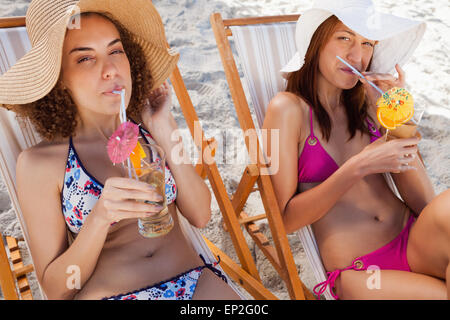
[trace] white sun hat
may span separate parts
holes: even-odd
[[[426,28],[426,24],[421,21],[417,21],[379,12],[375,8],[371,0],[316,0],[312,8],[303,13],[297,21],[295,37],[297,52],[285,66],[280,70],[283,77],[287,77],[289,73],[299,70],[303,66],[306,53],[313,35],[318,27],[327,19],[331,16],[334,15],[346,26],[365,38],[378,42],[374,49],[370,71],[381,73],[389,73],[394,72],[396,63],[403,66],[411,56],[422,38]]]

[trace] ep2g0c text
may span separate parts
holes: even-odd
[[[225,305],[224,314],[231,315],[237,315],[235,314],[244,315],[268,315],[269,313],[268,305],[236,305],[232,304],[234,305]]]

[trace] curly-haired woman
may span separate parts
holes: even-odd
[[[215,299],[233,299],[238,297],[231,287],[224,282],[212,265],[205,264],[186,239],[179,225],[175,205],[191,224],[197,227],[204,227],[210,218],[210,192],[191,164],[175,163],[170,151],[176,142],[170,140],[171,133],[176,129],[176,124],[170,112],[171,102],[169,85],[165,81],[179,58],[167,49],[161,18],[150,1],[91,1],[33,0],[27,12],[27,28],[33,48],[11,70],[0,78],[0,82],[17,90],[8,90],[0,95],[0,103],[22,116],[30,119],[45,141],[21,153],[17,165],[17,184],[20,204],[30,236],[30,247],[34,260],[37,276],[47,296],[52,299]],[[121,97],[111,91],[124,89],[128,116],[141,125],[140,133],[143,139],[153,139],[164,149],[170,174],[166,181],[172,181],[172,193],[167,196],[168,207],[176,225],[167,235],[156,238],[144,238],[138,232],[137,219],[150,216],[160,209],[151,204],[135,200],[158,200],[159,195],[146,183],[122,177],[118,166],[113,166],[107,155],[106,148],[107,139],[118,127]],[[67,287],[67,271],[70,266],[77,266],[80,273],[80,288]],[[75,241],[69,243],[67,235],[69,229]],[[81,9],[74,15],[69,11],[75,8]]]

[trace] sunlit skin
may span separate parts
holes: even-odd
[[[358,81],[358,77],[353,73],[343,71],[349,68],[335,57],[340,56],[345,53],[345,60],[361,72],[366,70],[370,62],[373,52],[374,47],[376,42],[358,36],[344,25],[340,24],[337,28],[334,34],[325,46],[319,60],[319,95],[325,104],[336,107],[339,101],[330,101],[329,99],[333,97],[339,97],[342,90],[354,88]]]
[[[332,127],[329,142],[323,137],[317,119],[313,119],[314,133],[325,150],[340,168],[322,183],[298,183],[298,161],[310,131],[309,118],[309,107],[303,99],[288,92],[279,93],[269,104],[263,128],[279,130],[279,141],[269,143],[279,143],[280,156],[279,171],[271,176],[287,232],[291,233],[306,225],[312,225],[325,269],[331,271],[348,267],[354,259],[374,251],[394,239],[405,226],[410,213],[421,214],[410,230],[407,251],[407,258],[412,272],[381,270],[381,289],[369,290],[366,283],[371,274],[361,271],[348,270],[341,273],[336,282],[336,292],[341,299],[447,299],[450,291],[449,286],[450,225],[449,220],[450,192],[446,191],[436,197],[424,166],[417,156],[419,138],[399,139],[387,142],[382,138],[370,144],[369,132],[357,133],[350,141],[345,106],[340,103],[341,90],[353,88],[359,80],[363,82],[370,106],[369,113],[376,121],[376,99],[380,96],[372,87],[353,74],[342,69],[348,68],[337,59],[337,54],[360,71],[384,91],[394,86],[405,87],[405,72],[397,65],[398,77],[365,71],[371,59],[376,42],[365,38],[340,22],[319,57],[318,89],[319,99],[330,116]],[[397,187],[407,206],[393,194],[381,173],[391,172]],[[377,122],[378,129],[384,132]]]
[[[81,127],[85,126],[85,122],[92,122],[93,126],[97,123],[111,122],[109,131],[112,132],[116,126],[120,105],[120,96],[111,92],[115,89],[125,89],[126,106],[129,102],[132,86],[129,61],[122,44],[117,29],[111,30],[109,24],[99,24],[88,33],[84,32],[91,26],[88,24],[79,29],[72,29],[64,44],[61,78],[62,84],[70,94],[76,106],[82,122]]]
[[[172,158],[171,151],[179,142],[170,140],[171,133],[178,128],[170,112],[172,104],[170,87],[167,82],[157,89],[149,93],[149,103],[142,111],[143,127],[148,129],[154,139],[165,151],[167,163],[177,184],[178,195],[175,203],[169,204],[169,211],[175,222],[174,228],[166,236],[152,239],[143,237],[138,233],[137,218],[148,217],[159,211],[155,206],[134,200],[156,200],[160,197],[146,183],[126,178],[119,166],[113,166],[107,155],[106,148],[107,139],[119,124],[120,96],[111,93],[113,89],[126,88],[126,108],[129,102],[132,86],[129,59],[123,49],[117,29],[109,20],[97,15],[82,16],[80,29],[67,30],[64,44],[60,85],[68,91],[76,105],[78,113],[78,125],[72,139],[78,155],[86,170],[104,185],[101,196],[86,219],[74,242],[69,246],[67,239],[67,228],[61,206],[61,196],[68,150],[68,139],[59,139],[49,142],[43,142],[20,154],[17,165],[17,182],[19,199],[30,237],[30,245],[38,279],[49,299],[99,299],[140,289],[170,278],[204,264],[186,239],[179,225],[176,209],[194,226],[201,228],[207,224],[211,214],[210,206],[211,196],[207,186],[197,174],[190,162],[178,163]],[[236,293],[209,269],[203,269],[193,299],[237,299]],[[77,265],[81,272],[80,289],[67,288],[67,267]]]

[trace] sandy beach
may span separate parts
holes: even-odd
[[[162,16],[169,44],[180,52],[179,67],[206,136],[218,139],[227,131],[240,129],[209,20],[210,13],[220,12],[223,18],[301,13],[312,5],[313,1],[263,0],[158,0],[153,2]],[[416,106],[424,106],[426,111],[419,128],[422,137],[419,147],[437,195],[450,187],[450,35],[450,8],[447,0],[374,0],[375,4],[381,11],[427,22],[427,30],[421,43],[410,60],[404,67],[406,74],[407,88],[414,96]],[[287,289],[270,263],[248,237],[247,239],[258,267],[264,285],[280,299],[289,299]],[[213,197],[211,222],[201,232],[236,261],[238,261],[229,236],[223,229],[222,217],[216,201]],[[21,237],[20,225],[12,208],[6,188],[0,179],[0,234]],[[288,236],[301,279],[310,289],[316,284],[297,234],[292,234]],[[233,162],[232,164],[219,163],[218,167],[229,194],[234,193],[246,164]],[[0,0],[0,17],[25,15],[29,0]],[[250,215],[263,213],[263,206],[256,192],[251,196],[245,209]],[[186,131],[185,138],[189,140],[185,122],[177,101],[174,97],[173,113],[180,128]],[[35,299],[41,298],[34,274],[30,280]],[[242,141],[231,146],[227,151],[236,154],[245,148]],[[21,248],[25,258],[25,262],[29,264],[29,254],[24,242],[20,242]],[[270,231],[266,222],[261,222],[260,227],[270,240]],[[192,141],[184,141],[188,145]]]

